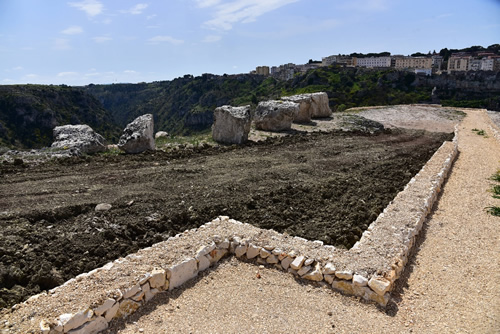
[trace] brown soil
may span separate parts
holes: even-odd
[[[232,146],[185,150],[173,153],[157,152],[132,156],[116,155],[61,159],[36,166],[27,166],[21,163],[4,163],[0,168],[1,177],[0,188],[0,308],[13,305],[42,290],[53,288],[80,273],[89,271],[119,257],[168,238],[187,229],[199,226],[222,214],[266,229],[270,228],[309,239],[317,239],[339,247],[350,247],[357,241],[364,230],[430,157],[443,141],[451,139],[449,134],[404,130],[395,130],[383,134],[371,135],[340,132],[303,134],[269,139],[239,147]],[[105,212],[94,212],[98,203],[111,203],[112,209]]]

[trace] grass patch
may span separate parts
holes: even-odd
[[[474,128],[473,130],[472,128],[472,131],[481,136],[486,136],[486,132],[482,129],[478,129]]]
[[[487,206],[486,211],[489,213],[494,216],[499,216],[500,218],[500,207],[494,206],[492,207],[488,207]]]
[[[156,147],[162,147],[166,145],[184,145],[191,144],[194,146],[198,146],[203,143],[214,143],[212,135],[211,129],[192,135],[188,136],[177,136],[173,135],[166,137],[161,137],[156,140]]]
[[[500,168],[496,173],[492,175],[491,180],[495,181],[500,182]]]
[[[493,195],[494,198],[499,199],[500,199],[500,185],[494,185],[491,191],[492,191]]]

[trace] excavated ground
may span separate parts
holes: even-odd
[[[80,273],[89,271],[110,261],[148,246],[188,229],[197,227],[220,215],[226,215],[259,227],[323,242],[340,247],[351,247],[369,225],[445,140],[451,140],[452,134],[407,130],[394,130],[374,135],[341,132],[298,134],[237,146],[186,149],[171,153],[159,152],[130,156],[105,154],[91,157],[61,159],[37,165],[26,165],[19,162],[0,164],[0,307],[7,307],[43,290],[53,288]],[[110,211],[96,212],[93,208],[100,203],[111,203]]]

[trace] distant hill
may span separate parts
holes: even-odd
[[[27,85],[0,86],[0,145],[24,148],[47,146],[52,142],[52,128],[57,125],[70,124],[88,124],[111,141],[116,142],[121,130],[136,117],[146,113],[153,113],[155,120],[155,131],[164,130],[174,134],[188,134],[211,128],[213,121],[213,111],[216,107],[228,104],[237,106],[248,104],[255,106],[260,101],[280,98],[281,96],[322,91],[327,92],[332,110],[341,111],[351,107],[383,105],[426,103],[440,103],[447,106],[485,108],[492,110],[500,110],[500,72],[460,72],[429,77],[395,69],[379,70],[330,66],[308,71],[287,81],[282,81],[269,77],[248,74],[219,76],[210,74],[194,77],[189,75],[169,81],[133,84],[92,85],[81,87]]]
[[[80,89],[64,86],[28,85],[10,85],[8,86],[0,86],[0,146],[24,148],[38,148],[51,145],[53,140],[52,131],[55,126],[70,124],[87,124],[108,139],[116,139],[120,130],[116,125],[111,114],[103,107],[96,98]]]

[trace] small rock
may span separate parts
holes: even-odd
[[[264,259],[268,257],[273,254],[268,250],[267,250],[264,248],[263,247],[260,251],[260,256]]]
[[[252,259],[259,255],[260,251],[260,247],[256,246],[252,244],[251,243],[248,247],[247,252],[247,257],[248,259]]]
[[[305,257],[303,256],[298,256],[291,262],[290,267],[295,270],[299,270],[302,266],[305,260]]]
[[[103,211],[107,211],[111,209],[112,207],[112,205],[107,203],[100,203],[102,204],[98,204],[95,208],[95,211],[98,212]]]
[[[361,287],[363,287],[368,285],[368,279],[360,275],[355,274],[353,277],[353,285]]]
[[[335,274],[336,277],[340,279],[347,280],[351,280],[353,276],[353,272],[351,271],[336,271]]]
[[[336,270],[335,266],[331,263],[327,263],[324,268],[323,273],[329,275],[334,275]]]

